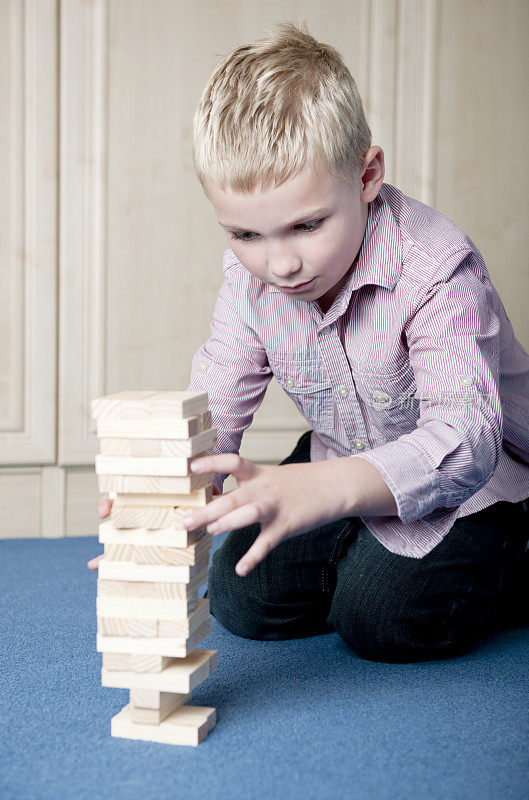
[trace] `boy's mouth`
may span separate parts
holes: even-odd
[[[312,278],[312,279],[306,282],[298,284],[292,287],[277,285],[282,290],[288,292],[295,292],[302,291],[309,288],[315,279],[316,278]]]

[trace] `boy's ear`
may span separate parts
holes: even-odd
[[[375,198],[380,190],[383,182],[385,172],[384,155],[382,148],[378,146],[372,146],[367,152],[364,161],[365,168],[361,178],[363,185],[362,198],[365,202],[369,202]]]

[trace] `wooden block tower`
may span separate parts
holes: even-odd
[[[104,544],[104,558],[100,561],[97,588],[97,650],[102,653],[102,686],[130,689],[130,702],[111,721],[111,736],[185,745],[199,745],[216,723],[216,708],[188,705],[193,688],[206,679],[217,666],[217,650],[195,649],[211,630],[208,598],[198,598],[198,589],[207,579],[211,537],[204,528],[188,532],[183,522],[188,513],[212,500],[212,474],[195,475],[188,470],[193,457],[207,453],[217,440],[217,430],[211,426],[207,392],[164,391],[126,391],[96,399],[91,402],[92,417],[96,420],[100,451],[96,458],[99,491],[114,497],[111,517],[99,525],[99,541]]]

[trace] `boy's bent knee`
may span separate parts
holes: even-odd
[[[358,636],[349,627],[337,631],[343,640],[357,655],[366,660],[387,663],[411,663],[455,657],[467,651],[472,642],[464,640],[447,640],[440,636],[436,643],[429,637],[425,640],[418,637],[414,638],[408,637],[407,642],[396,636],[382,638],[376,635],[372,637],[365,634]]]
[[[222,546],[213,554],[212,563],[209,573],[207,595],[210,605],[210,611],[220,624],[234,634],[244,638],[262,640],[282,640],[307,636],[330,631],[326,622],[327,610],[308,592],[306,597],[300,595],[286,579],[291,568],[287,558],[278,556],[277,550],[270,553],[244,578],[235,573],[235,566],[252,544],[261,529],[256,524],[229,534]]]
[[[388,606],[389,598],[358,596],[353,593],[348,596],[344,594],[335,598],[328,618],[340,636],[355,653],[366,660],[388,663],[408,663],[453,657],[466,651],[475,640],[474,634],[466,623],[463,616],[429,612],[424,609],[412,609],[409,604],[396,602],[393,606],[393,613]]]
[[[276,640],[292,638],[289,628],[288,607],[284,604],[273,604],[253,593],[255,587],[250,587],[245,578],[235,575],[229,580],[222,568],[223,561],[217,561],[216,565],[209,571],[207,595],[210,603],[210,611],[220,624],[232,633],[243,638],[262,640]]]

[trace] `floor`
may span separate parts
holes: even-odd
[[[513,629],[490,637],[468,654],[451,659],[413,664],[384,664],[361,660],[334,634],[282,642],[262,642],[237,638],[213,620],[212,633],[200,646],[218,649],[219,668],[193,692],[193,704],[217,707],[217,725],[199,747],[182,747],[110,738],[110,719],[127,701],[127,691],[100,687],[101,656],[96,651],[96,574],[85,568],[86,560],[101,551],[95,537],[55,540],[0,540],[2,645],[0,652],[0,792],[2,800],[117,798],[156,800],[187,798],[336,800],[343,797],[361,800],[521,800],[529,797],[529,629]],[[223,536],[214,538],[214,546],[220,546]]]

